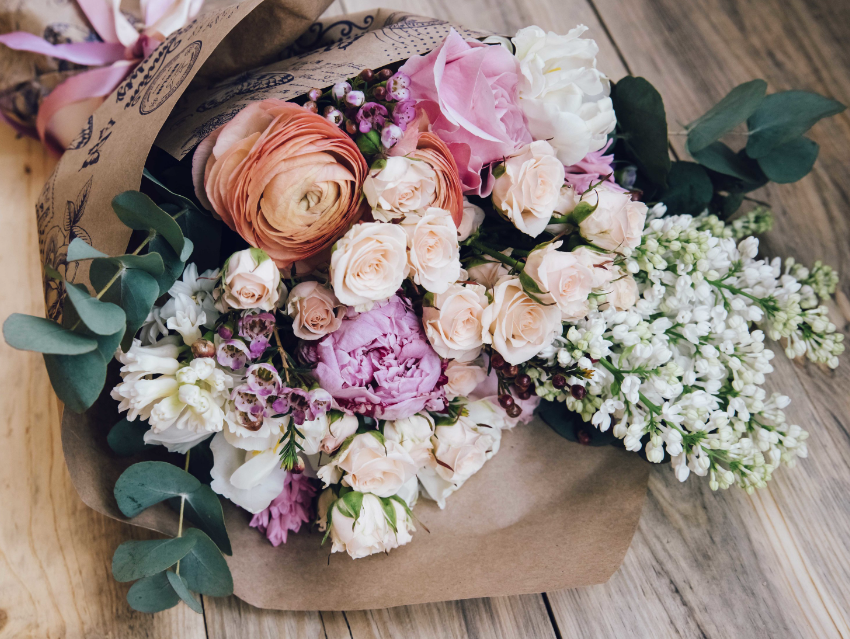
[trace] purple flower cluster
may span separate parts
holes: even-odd
[[[220,365],[236,370],[244,368],[248,363],[261,357],[269,346],[271,337],[275,326],[275,318],[272,313],[264,312],[246,312],[238,320],[236,326],[238,336],[234,337],[234,329],[225,324],[218,329],[217,338],[217,360]]]
[[[287,541],[287,536],[290,531],[297,533],[303,523],[309,523],[312,519],[312,501],[317,491],[315,481],[303,474],[287,473],[285,478],[283,491],[271,503],[269,507],[253,516],[249,526],[257,528],[266,535],[272,545],[276,547]]]
[[[261,363],[250,366],[246,372],[243,383],[233,389],[231,398],[237,411],[237,419],[241,425],[252,432],[256,432],[261,428],[266,417],[279,417],[289,414],[297,425],[316,419],[330,408],[332,399],[329,393],[319,388],[308,391],[301,388],[291,388],[284,385],[278,372],[271,364]]]
[[[339,329],[323,338],[316,346],[315,353],[318,362],[314,374],[321,386],[330,393],[338,406],[347,411],[390,420],[402,419],[425,409],[439,411],[445,408],[445,381],[440,358],[432,348],[422,330],[421,322],[406,300],[396,296],[366,312],[346,318]]]

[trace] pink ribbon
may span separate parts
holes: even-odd
[[[36,120],[36,129],[39,137],[48,148],[60,154],[70,141],[67,136],[55,135],[63,109],[68,117],[77,120],[88,117],[96,106],[73,110],[68,108],[88,100],[105,99],[166,36],[183,26],[199,12],[204,0],[140,0],[146,26],[140,34],[120,11],[120,0],[77,0],[79,6],[103,42],[80,42],[54,45],[31,33],[17,32],[0,35],[0,43],[12,49],[37,53],[83,65],[98,67],[69,77],[57,86],[41,103]],[[68,128],[76,128],[77,123],[71,122]],[[79,122],[80,128],[85,119]]]

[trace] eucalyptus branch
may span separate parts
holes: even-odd
[[[181,495],[178,525],[178,531],[177,536],[179,539],[182,535],[184,514],[185,502],[186,498],[185,495]],[[191,449],[186,452],[184,467],[184,471],[188,473]],[[175,574],[179,575],[180,565],[180,561],[178,560],[175,570]]]

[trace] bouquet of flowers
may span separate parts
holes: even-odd
[[[844,109],[832,100],[801,91],[766,95],[762,80],[742,85],[686,130],[693,162],[669,160],[663,101],[645,79],[625,78],[614,86],[596,66],[597,47],[580,26],[563,36],[528,26],[512,37],[465,37],[453,30],[431,50],[303,93],[293,100],[259,96],[207,129],[185,162],[150,155],[143,192],[125,191],[113,199],[114,213],[135,233],[130,254],[109,257],[78,236],[70,240],[63,264],[87,264],[92,291],[48,266],[46,276],[62,285],[66,302],[61,322],[13,314],[3,328],[11,346],[42,351],[57,395],[73,410],[84,411],[101,395],[112,354],[120,363],[120,378],[107,386],[122,418],[109,434],[110,447],[123,455],[160,447],[186,456],[184,469],[158,460],[130,465],[114,487],[119,508],[129,518],[168,498],[180,509],[180,533],[166,542],[129,542],[117,549],[112,571],[120,581],[136,580],[128,599],[138,610],[158,610],[183,600],[197,609],[192,591],[218,596],[233,588],[219,551],[230,552],[218,494],[253,515],[249,524],[276,546],[315,522],[334,551],[361,558],[411,543],[417,531],[416,504],[427,498],[441,507],[538,411],[556,432],[585,444],[614,443],[655,463],[668,461],[679,480],[705,475],[713,488],[761,488],[779,466],[806,456],[806,431],[784,419],[788,399],[763,388],[774,354],[765,338],[783,343],[786,354],[835,367],[844,344],[821,303],[835,290],[837,276],[828,266],[759,258],[757,234],[770,228],[770,212],[761,207],[729,220],[751,191],[769,181],[798,180],[812,167],[818,148],[802,134],[819,119]],[[734,152],[719,138],[746,121],[749,133],[746,148]],[[184,515],[198,527],[182,530]]]

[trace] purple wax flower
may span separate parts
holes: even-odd
[[[393,120],[404,132],[409,124],[414,119],[416,114],[415,109],[415,101],[411,100],[406,100],[396,104],[393,109]]]
[[[362,133],[368,133],[373,128],[380,129],[384,124],[388,116],[388,110],[382,105],[375,102],[367,102],[359,109],[355,118],[358,124],[359,131]]]
[[[383,129],[381,133],[381,141],[383,146],[388,149],[392,147],[400,140],[403,135],[402,129],[398,126],[394,124],[387,124]]]
[[[420,321],[407,302],[396,296],[366,312],[344,320],[341,327],[318,342],[317,347],[318,364],[314,374],[323,388],[329,392],[340,407],[346,410],[388,420],[402,419],[425,409],[439,411],[445,408],[444,388],[438,384],[441,373],[441,361],[428,342],[422,330]]]
[[[227,325],[222,325],[218,330],[217,334],[224,340],[230,340],[233,336],[233,331]]]
[[[223,366],[236,370],[244,368],[247,364],[251,357],[248,347],[242,340],[236,339],[229,339],[221,342],[217,345],[217,351],[216,358],[218,363]]]
[[[263,363],[251,365],[246,372],[246,383],[258,396],[263,398],[275,395],[279,395],[282,387],[282,381],[276,369],[271,364]]]
[[[410,96],[409,88],[411,80],[407,74],[399,71],[388,80],[386,85],[387,99],[391,101],[400,101],[407,100]]]
[[[268,337],[272,334],[275,323],[275,316],[271,313],[263,312],[261,313],[245,313],[238,321],[238,335],[248,341],[261,337]]]

